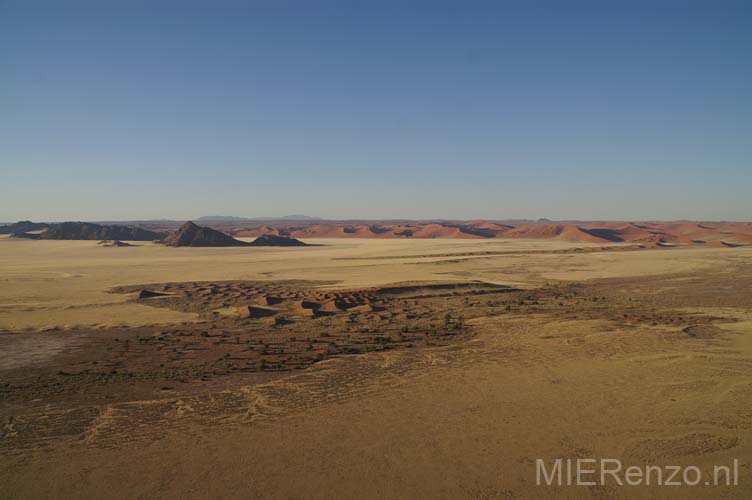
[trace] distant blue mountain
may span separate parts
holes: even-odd
[[[250,218],[246,217],[228,216],[217,215],[209,216],[203,216],[194,220],[208,222],[215,221],[213,222],[222,221],[234,222],[257,221],[266,221],[289,220],[309,221],[324,220],[319,217],[313,217],[300,214],[291,215],[276,217],[258,217]]]

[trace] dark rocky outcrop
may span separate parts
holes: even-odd
[[[164,245],[180,247],[186,246],[195,247],[218,247],[241,246],[248,246],[249,243],[238,240],[220,231],[207,227],[199,226],[189,221],[182,225],[178,230],[161,241]]]
[[[307,244],[294,238],[284,236],[270,235],[262,235],[248,245],[253,246],[268,246],[291,247],[308,246]]]
[[[138,227],[117,225],[103,225],[85,222],[66,222],[62,223],[50,225],[47,230],[40,234],[18,233],[11,235],[17,237],[37,239],[66,240],[109,240],[152,241],[160,239],[164,237],[165,233],[152,231]]]
[[[26,219],[25,221],[19,221],[15,223],[11,224],[5,225],[0,226],[0,234],[6,234],[25,233],[29,231],[34,231],[48,228],[50,224],[42,223],[35,223]]]
[[[118,240],[103,240],[98,243],[98,244],[104,247],[130,247],[134,246],[134,245]]]

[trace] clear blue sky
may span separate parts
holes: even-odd
[[[653,1],[371,2],[274,2],[121,0],[71,1],[0,1],[0,220],[191,218],[211,214],[262,216],[301,213],[332,218],[423,218],[752,219],[752,1]]]

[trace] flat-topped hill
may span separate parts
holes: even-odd
[[[0,225],[0,234],[7,234],[24,233],[30,231],[35,231],[48,228],[50,226],[45,223],[36,223],[28,220],[24,220],[12,224]]]
[[[115,240],[138,241],[153,241],[163,238],[167,233],[153,231],[138,227],[121,225],[103,225],[85,222],[64,222],[57,224],[52,224],[43,232],[39,234],[33,234],[22,232],[12,234],[16,237],[49,240]]]
[[[248,245],[253,246],[265,246],[288,247],[293,247],[308,246],[307,244],[294,238],[283,236],[268,234],[260,236]]]

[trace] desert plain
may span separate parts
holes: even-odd
[[[176,248],[136,241],[131,248],[104,247],[95,241],[31,240],[0,236],[0,498],[17,499],[65,498],[452,499],[743,499],[752,498],[752,246],[649,246],[554,239],[460,239],[316,238],[308,240],[317,246],[294,248]],[[716,465],[738,464],[738,484],[683,486],[536,486],[536,459],[618,458],[625,464],[667,464],[698,467],[707,479]]]

